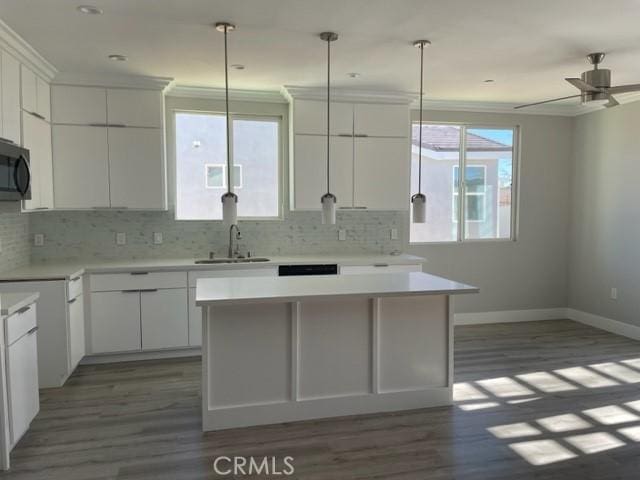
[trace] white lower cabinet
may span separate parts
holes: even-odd
[[[189,325],[189,346],[201,346],[202,342],[202,308],[196,305],[196,288],[189,288],[188,299]]]
[[[71,372],[76,367],[85,354],[85,342],[84,295],[81,294],[68,301],[69,305],[69,359]]]
[[[170,289],[141,292],[141,314],[142,350],[150,350],[166,348],[182,347],[189,346],[187,296],[187,288],[182,289]]]
[[[92,292],[91,297],[91,353],[104,353],[134,351],[139,351],[141,347],[140,306],[140,291],[117,291],[113,292]]]
[[[401,265],[379,264],[374,264],[372,265],[344,266],[340,267],[340,274],[344,275],[378,273],[390,273],[413,272],[422,272],[422,265]]]

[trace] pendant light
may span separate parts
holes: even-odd
[[[235,25],[227,22],[219,22],[214,25],[216,29],[224,34],[225,92],[226,130],[227,176],[227,192],[223,194],[221,198],[222,204],[223,223],[227,228],[237,223],[237,210],[238,196],[233,192],[232,185],[232,174],[231,176],[232,167],[230,137],[230,123],[229,100],[228,73],[228,59],[227,36],[228,32],[235,30]]]
[[[333,32],[324,32],[320,34],[320,39],[327,42],[327,138],[327,146],[327,192],[321,197],[322,213],[322,224],[336,224],[336,204],[337,200],[336,196],[330,193],[330,44],[338,39],[338,35]]]
[[[411,201],[413,209],[413,223],[426,223],[426,196],[421,192],[422,182],[422,158],[423,102],[423,82],[424,60],[424,48],[432,43],[428,40],[418,40],[413,43],[413,45],[420,50],[420,87],[419,110],[419,140],[418,147],[419,157],[418,180],[418,192],[411,197]]]

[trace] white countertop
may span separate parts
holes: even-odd
[[[11,315],[22,308],[35,302],[39,297],[39,293],[31,292],[25,292],[23,293],[4,293],[0,294],[0,314],[2,317]]]
[[[310,276],[290,277],[210,278],[198,279],[196,290],[196,304],[200,306],[209,305],[278,302],[287,302],[308,299],[331,298],[350,296],[371,297],[420,295],[448,295],[479,292],[478,288],[421,272],[412,272],[408,273]]]
[[[386,263],[392,265],[402,265],[421,264],[425,262],[424,258],[408,254],[390,255],[381,255],[371,254],[359,255],[319,254],[317,255],[275,256],[267,256],[270,260],[266,262],[227,264],[195,264],[195,258],[153,259],[144,259],[113,261],[76,261],[56,263],[46,263],[34,264],[8,272],[0,273],[0,281],[68,280],[84,273],[120,273],[134,270],[157,271],[212,270],[259,268],[287,264],[312,264],[335,263],[345,266],[362,265],[370,265],[378,263]]]

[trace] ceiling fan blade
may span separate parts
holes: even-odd
[[[583,92],[600,92],[601,90],[593,86],[579,78],[565,78],[565,80]]]
[[[520,109],[535,106],[562,100],[574,98],[581,97],[581,94],[576,94],[578,95],[573,95],[569,96],[556,98],[548,100],[533,103],[521,105],[514,107],[514,109]]]
[[[627,93],[631,92],[640,91],[640,84],[633,84],[629,85],[624,85],[611,87],[607,90],[611,94]]]
[[[609,97],[608,104],[607,102],[604,106],[607,108],[615,107],[616,106],[620,104],[611,94]]]

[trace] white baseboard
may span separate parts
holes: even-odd
[[[574,309],[568,308],[566,318],[597,328],[616,334],[636,340],[640,340],[640,327],[616,320],[582,311]]]
[[[200,346],[192,348],[171,350],[164,350],[148,352],[109,354],[89,355],[83,358],[80,363],[84,365],[135,361],[148,360],[154,360],[172,358],[178,358],[200,356],[201,352]]]
[[[458,313],[454,315],[454,325],[473,325],[497,323],[503,323],[520,322],[544,320],[555,320],[567,318],[567,308],[549,308],[547,309],[509,310],[505,311],[467,313]]]

